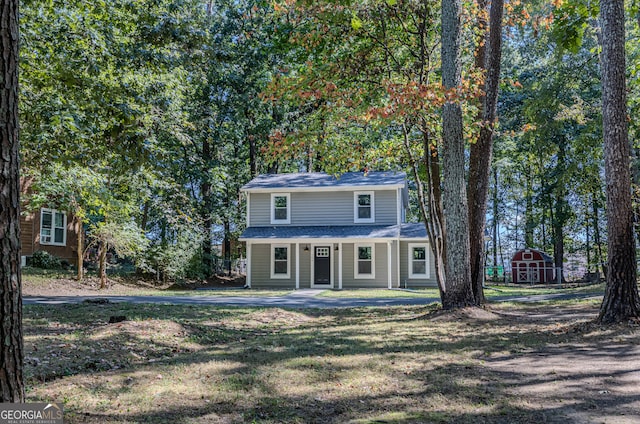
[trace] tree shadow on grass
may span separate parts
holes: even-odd
[[[589,389],[599,378],[611,385],[634,380],[635,344],[623,338],[616,345],[608,343],[612,335],[572,322],[538,328],[529,324],[519,327],[509,318],[501,317],[487,322],[481,320],[433,322],[425,318],[426,308],[404,308],[317,311],[295,311],[148,305],[105,305],[28,311],[35,318],[32,326],[27,318],[26,333],[41,352],[52,337],[46,321],[61,324],[60,338],[73,336],[78,357],[114,355],[132,350],[142,357],[123,364],[119,369],[87,369],[85,364],[66,361],[70,378],[93,376],[99,379],[118,380],[95,389],[109,402],[120,403],[128,393],[159,382],[153,379],[157,372],[176,378],[176,369],[184,369],[187,379],[198,377],[185,370],[217,368],[212,383],[200,383],[208,393],[201,399],[168,390],[171,399],[161,398],[153,409],[97,413],[82,405],[72,405],[69,422],[336,422],[505,422],[584,422],[583,418],[618,407],[630,417],[637,413],[638,396],[633,390]],[[122,314],[135,317],[135,323],[170,321],[172,334],[169,338],[123,330],[104,333],[106,316]],[[607,359],[630,365],[608,374],[606,369],[596,372],[578,368],[564,375],[561,366],[564,361],[603,361]],[[342,389],[350,380],[354,388]],[[411,366],[405,369],[403,361],[409,361]]]
[[[409,392],[388,392],[330,398],[319,395],[283,395],[272,392],[262,393],[258,396],[246,397],[232,401],[214,401],[196,406],[159,405],[156,410],[131,414],[112,412],[97,413],[77,410],[68,422],[104,423],[117,422],[162,423],[249,422],[273,423],[277,422],[298,423],[465,423],[573,423],[593,422],[588,417],[596,418],[602,414],[604,408],[625,413],[631,419],[629,406],[640,402],[640,396],[616,396],[609,399],[606,405],[589,398],[574,401],[569,405],[564,405],[560,402],[545,405],[519,399],[509,392],[510,386],[503,383],[518,379],[510,373],[489,373],[485,370],[461,364],[451,364],[411,377],[422,384],[422,389]],[[469,374],[484,376],[479,384],[469,385]]]

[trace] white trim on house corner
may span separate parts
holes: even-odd
[[[250,216],[251,218],[250,199],[250,193],[246,193],[246,226],[248,229],[251,225],[251,221]]]
[[[270,279],[290,279],[291,269],[291,253],[292,249],[290,244],[270,244]],[[287,248],[287,258],[286,260],[287,270],[286,274],[275,273],[275,248]]]
[[[54,209],[48,208],[40,208],[40,223],[39,240],[39,244],[43,245],[62,246],[66,246],[67,238],[67,216],[66,212]],[[43,228],[44,214],[45,212],[51,214],[51,226],[50,230],[51,232],[49,235],[50,240],[44,242],[43,235]],[[63,230],[63,237],[62,242],[55,242],[55,232],[56,228]],[[55,217],[59,214],[63,216],[63,226],[61,227],[55,225]]]
[[[429,247],[427,243],[408,243],[408,273],[409,279],[426,279],[430,278],[429,250]],[[425,274],[413,273],[413,248],[425,248]]]
[[[401,195],[401,189],[397,189],[396,192],[396,204],[397,208],[396,209],[397,225],[401,225],[402,223],[402,216]]]
[[[388,284],[388,289],[392,289],[392,256],[391,252],[392,246],[392,242],[388,240],[387,245],[387,266],[388,268],[387,272]]]
[[[300,288],[300,244],[296,242],[295,247],[296,262],[295,271],[295,288],[298,289]]]
[[[375,242],[366,243],[354,243],[354,279],[375,279],[375,268],[376,264],[375,259]],[[358,265],[359,263],[359,255],[358,255],[360,247],[371,247],[371,274],[360,274]]]
[[[354,191],[354,223],[375,223],[375,191]],[[359,197],[368,195],[370,199],[370,205],[368,206],[370,209],[370,218],[359,218],[359,210],[361,206],[359,204]]]
[[[342,290],[343,284],[343,243],[339,241],[338,246],[338,289]]]
[[[270,223],[274,225],[281,224],[291,224],[291,197],[290,193],[271,193],[270,200]],[[276,219],[275,212],[275,197],[286,197],[286,219]]]
[[[401,286],[401,257],[400,240],[396,241],[396,259],[397,265],[396,269],[397,273],[397,287],[400,288]]]
[[[246,243],[246,286],[251,289],[251,274],[252,268],[251,264],[252,258],[251,252],[252,254],[252,243],[248,241]]]

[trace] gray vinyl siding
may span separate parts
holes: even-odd
[[[429,272],[429,278],[425,279],[409,279],[409,243],[423,243],[423,241],[400,241],[400,256],[399,260],[400,266],[400,287],[405,289],[405,283],[408,288],[417,287],[437,287],[437,282],[435,278],[435,266],[433,254],[428,244],[427,245],[427,249]]]
[[[355,279],[354,276],[354,257],[355,253],[354,248],[354,244],[346,242],[343,246],[343,258],[342,262],[343,268],[343,282],[342,286],[344,289],[357,288],[388,288],[388,268],[387,243],[375,243],[375,250],[374,254],[375,264],[375,279]]]
[[[316,192],[290,192],[291,212],[291,222],[287,225],[298,226],[341,225],[354,225],[354,191],[320,191]],[[374,192],[375,222],[365,225],[393,225],[397,223],[397,190],[382,190]],[[271,226],[271,195],[267,193],[249,193],[250,221],[249,226]]]
[[[303,250],[307,244],[299,244],[300,266],[300,288],[310,288],[311,274],[311,249],[308,251]]]
[[[270,194],[266,193],[249,193],[249,217],[250,221],[248,226],[270,226]]]
[[[271,279],[271,244],[251,244],[251,288],[280,288],[295,289],[295,245],[289,245],[290,278],[286,279]]]

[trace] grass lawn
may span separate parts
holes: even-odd
[[[484,423],[596,422],[625,422],[607,419],[609,413],[618,418],[639,419],[637,374],[640,367],[638,323],[603,329],[589,322],[596,314],[598,301],[575,301],[527,305],[492,305],[489,310],[473,309],[444,313],[434,306],[316,310],[300,310],[128,304],[24,306],[27,400],[64,402],[66,423]],[[124,315],[129,320],[108,325],[109,316]]]
[[[485,296],[489,299],[502,296],[522,296],[543,294],[564,293],[568,294],[575,293],[590,293],[597,294],[604,293],[604,284],[596,284],[592,285],[575,287],[556,287],[552,286],[548,287],[532,286],[488,286],[485,290]],[[340,298],[382,298],[405,297],[411,298],[418,297],[439,298],[439,292],[437,288],[425,288],[421,289],[402,290],[394,289],[359,289],[329,290],[322,292],[319,296],[323,297]]]
[[[79,296],[207,296],[238,296],[267,297],[284,296],[294,291],[292,290],[246,289],[234,287],[219,287],[215,290],[176,289],[169,284],[157,286],[151,282],[132,278],[110,277],[109,287],[100,291],[98,279],[95,275],[90,274],[81,282],[75,281],[75,272],[60,270],[43,270],[35,268],[23,268],[22,280],[23,284],[23,294],[29,296],[54,296],[58,295]]]
[[[258,297],[275,297],[284,296],[293,292],[293,290],[259,289],[244,289],[240,288],[236,289],[232,288],[227,289],[205,290],[166,290],[159,289],[155,290],[151,289],[123,290],[117,289],[110,289],[103,294],[107,295],[116,295],[155,296],[227,296]],[[101,295],[103,292],[100,292],[95,295]]]
[[[438,289],[425,289],[408,291],[404,290],[390,289],[344,289],[342,290],[326,290],[319,294],[320,297],[339,298],[388,298],[403,297],[407,298],[422,297],[428,297],[439,298],[439,294]]]
[[[219,287],[215,290],[190,290],[176,289],[168,285],[164,286],[155,286],[152,282],[132,280],[116,277],[110,281],[109,287],[104,290],[99,290],[97,277],[89,275],[82,283],[74,280],[75,274],[70,271],[55,270],[51,271],[32,268],[24,268],[23,273],[23,291],[24,295],[41,296],[70,295],[87,296],[229,296],[268,297],[284,296],[294,292],[293,290],[246,289],[229,287]],[[584,286],[531,286],[525,285],[497,286],[489,285],[485,290],[485,294],[489,299],[501,296],[520,296],[556,293],[588,293],[599,294],[604,292],[604,283]],[[318,296],[334,298],[413,298],[418,297],[439,298],[438,288],[423,288],[409,290],[365,289],[325,290]]]

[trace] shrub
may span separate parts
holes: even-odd
[[[47,269],[62,269],[62,264],[59,258],[56,257],[45,251],[35,251],[31,257],[31,266],[36,268]]]
[[[147,250],[145,259],[139,266],[144,272],[153,273],[159,272],[166,280],[179,281],[194,278],[202,278],[206,275],[205,271],[202,267],[202,251],[201,247],[204,236],[196,229],[183,229],[170,243],[164,244],[152,244]]]

